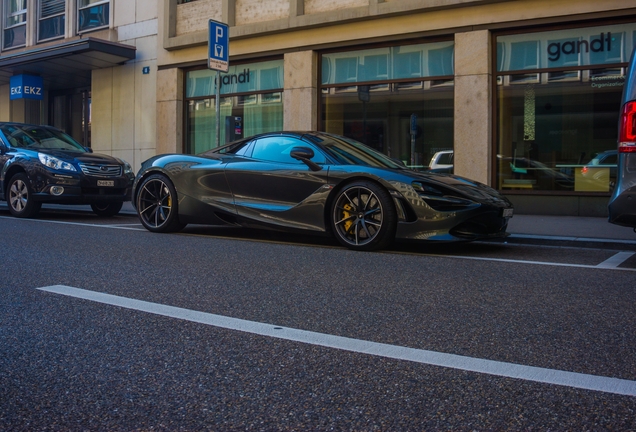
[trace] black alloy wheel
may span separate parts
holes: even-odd
[[[94,213],[99,216],[111,217],[118,214],[123,206],[123,202],[101,202],[99,203],[92,203],[91,208]]]
[[[9,210],[13,216],[20,218],[27,218],[34,217],[39,211],[41,207],[41,203],[37,202],[32,199],[32,190],[30,186],[30,182],[26,174],[22,173],[18,173],[11,178],[7,191],[7,200]]]
[[[167,177],[161,174],[155,174],[145,179],[140,186],[136,202],[136,209],[140,220],[146,229],[153,232],[175,232],[180,230],[186,225],[179,222],[177,209],[178,205],[177,194],[175,188]]]
[[[394,240],[397,223],[397,217],[392,198],[386,190],[373,182],[359,181],[347,185],[339,191],[332,208],[331,216],[332,229],[339,242],[350,249],[367,251],[385,248]]]

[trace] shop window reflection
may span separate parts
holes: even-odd
[[[453,81],[440,79],[433,81],[416,81],[352,86],[326,87],[322,89],[322,130],[343,135],[361,142],[416,169],[427,169],[429,162],[434,154],[443,150],[453,150],[453,131],[454,91]],[[415,113],[417,126],[415,137],[415,149],[414,160],[411,159],[410,117]]]
[[[600,164],[593,159],[600,154],[615,151],[617,138],[616,123],[625,76],[621,68],[602,69],[499,76],[497,82],[497,133],[498,137],[496,167],[498,188],[507,190],[561,191],[584,192],[609,192],[614,179],[615,168],[608,157],[606,163]]]

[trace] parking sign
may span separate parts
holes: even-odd
[[[227,72],[229,68],[229,28],[227,24],[209,20],[209,40],[208,44],[209,58],[208,68],[214,70],[225,72]]]

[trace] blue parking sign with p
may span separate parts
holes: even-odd
[[[208,45],[209,55],[209,69],[227,72],[229,68],[229,26],[226,24],[211,20],[209,22],[209,41]]]

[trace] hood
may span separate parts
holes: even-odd
[[[68,151],[64,150],[46,149],[39,149],[37,152],[49,155],[68,162],[72,162],[90,164],[100,164],[121,165],[124,163],[121,159],[111,156],[97,153]]]

